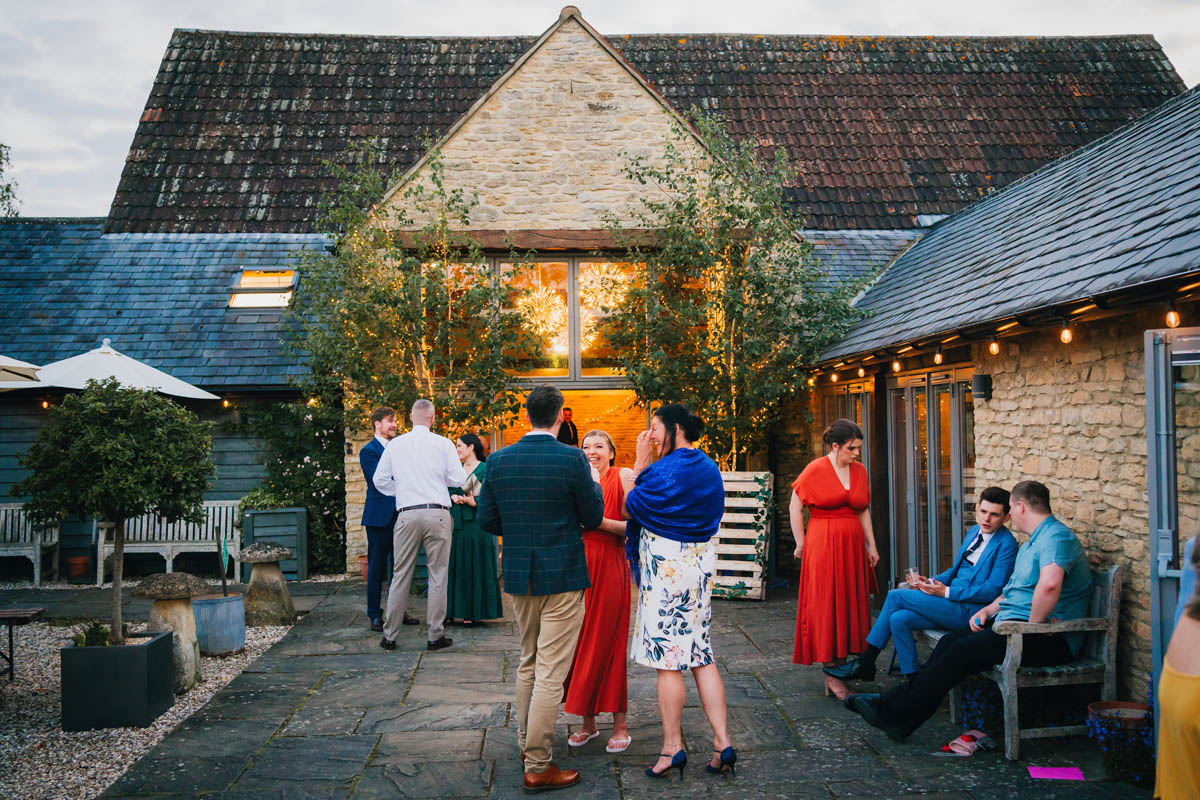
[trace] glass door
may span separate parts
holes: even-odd
[[[1145,335],[1146,357],[1146,383],[1151,605],[1152,629],[1153,685],[1157,685],[1163,656],[1173,630],[1179,601],[1180,578],[1188,565],[1183,562],[1183,550],[1187,540],[1200,535],[1200,361],[1200,328],[1147,331]]]
[[[893,558],[893,585],[903,580],[903,571],[912,565],[928,576],[950,567],[974,511],[974,444],[973,399],[970,393],[969,370],[907,376],[893,381],[889,389],[890,458],[889,462],[891,538]]]

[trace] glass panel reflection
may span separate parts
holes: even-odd
[[[578,270],[579,334],[582,376],[615,376],[620,374],[615,349],[606,335],[604,323],[609,314],[623,303],[629,284],[633,278],[635,268],[633,264],[601,261],[580,261]]]
[[[1189,539],[1200,535],[1200,365],[1185,365],[1174,367],[1174,379],[1177,505],[1178,509],[1178,548],[1176,554],[1177,563],[1184,569],[1191,568],[1181,561],[1183,549]]]
[[[524,314],[528,328],[536,340],[534,353],[521,358],[516,374],[528,376],[552,376],[567,377],[569,372],[570,336],[569,271],[567,262],[538,262],[525,265],[519,276],[511,279],[513,264],[501,264],[501,274],[508,280],[514,307]]]

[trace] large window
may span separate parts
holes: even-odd
[[[580,257],[525,261],[517,279],[512,277],[513,264],[500,262],[500,273],[513,289],[524,290],[515,303],[526,315],[538,344],[536,354],[521,364],[517,374],[533,378],[548,378],[599,386],[620,384],[615,350],[603,335],[605,309],[619,305],[635,269],[635,265]]]
[[[926,576],[949,568],[966,531],[973,523],[976,496],[973,408],[969,368],[901,377],[889,382],[889,431],[891,458],[889,464],[891,539],[894,581],[898,583],[907,567],[916,567]]]

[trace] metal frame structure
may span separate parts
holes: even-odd
[[[1179,541],[1174,369],[1179,366],[1200,365],[1200,328],[1149,330],[1145,332],[1148,500],[1151,577],[1152,681],[1157,686],[1167,645],[1173,629],[1182,571]]]

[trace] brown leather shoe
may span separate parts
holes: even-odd
[[[562,770],[552,763],[545,771],[540,773],[524,772],[523,787],[525,793],[534,793],[564,788],[578,784],[581,780],[580,773],[576,770]]]

